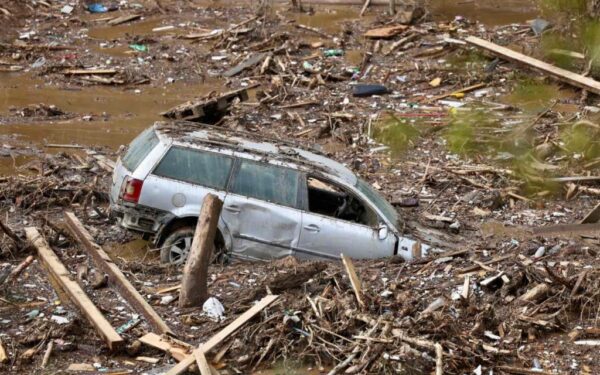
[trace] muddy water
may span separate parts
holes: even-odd
[[[0,134],[19,134],[22,140],[38,143],[60,143],[105,146],[115,149],[128,142],[140,131],[159,118],[159,113],[178,103],[206,93],[212,90],[223,91],[220,81],[191,84],[181,82],[155,87],[139,86],[139,94],[131,89],[97,86],[67,89],[47,86],[34,76],[1,73],[0,78],[0,113],[6,113],[11,106],[20,107],[38,103],[53,104],[64,110],[83,115],[92,114],[93,121],[71,121],[54,123],[14,124],[0,127]],[[451,18],[458,14],[483,20],[492,20],[496,23],[518,22],[535,16],[535,8],[530,1],[508,0],[502,3],[502,11],[491,1],[445,0],[433,0],[430,5],[434,16],[439,19]],[[358,18],[359,7],[314,6],[315,14],[289,13],[299,23],[318,28],[330,33],[339,32],[344,21]],[[155,17],[128,24],[110,27],[100,26],[90,28],[88,34],[91,39],[106,41],[128,36],[152,34],[152,29],[169,23],[168,19]],[[108,55],[124,55],[127,51],[125,45],[103,50]],[[351,63],[360,64],[361,55],[359,51],[350,51],[346,58]],[[5,160],[0,165],[7,169]],[[365,16],[365,22],[371,20]],[[99,48],[96,44],[90,48]]]
[[[535,0],[505,0],[501,1],[491,0],[429,0],[429,9],[435,19],[443,21],[451,19],[457,16],[462,16],[472,20],[477,20],[489,26],[503,25],[514,23],[521,23],[536,18],[539,13]]]
[[[0,126],[0,134],[19,134],[21,140],[42,144],[49,143],[106,146],[115,149],[128,142],[142,130],[161,118],[159,113],[179,103],[207,93],[213,90],[221,91],[225,90],[219,80],[215,80],[191,85],[183,82],[177,82],[159,87],[139,86],[134,89],[124,89],[116,87],[104,87],[100,86],[66,89],[46,86],[41,80],[28,75],[3,74],[0,83],[0,113],[7,113],[10,107],[23,107],[31,104],[42,103],[55,105],[65,111],[82,115],[92,115],[92,121],[75,120],[52,122],[14,124]]]

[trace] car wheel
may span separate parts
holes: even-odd
[[[175,230],[167,236],[161,247],[160,253],[161,257],[161,262],[174,265],[179,265],[184,264],[189,254],[195,230],[194,228],[184,227]],[[226,264],[228,259],[226,247],[222,236],[218,231],[215,238],[215,250],[212,256],[211,263]]]

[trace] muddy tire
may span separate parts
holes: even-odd
[[[162,263],[176,265],[183,265],[188,257],[194,235],[195,229],[190,227],[183,227],[175,230],[168,235],[161,246],[160,255]],[[212,256],[211,263],[217,263],[222,264],[227,263],[228,259],[227,254],[227,250],[221,233],[218,230],[215,239],[215,250]]]

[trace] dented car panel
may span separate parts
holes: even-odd
[[[292,255],[293,249],[297,246],[300,230],[301,214],[298,210],[246,197],[228,194],[225,200],[221,216],[229,228],[232,237],[233,245],[232,252],[234,256],[252,259],[274,259]]]
[[[111,194],[112,209],[122,218],[120,224],[127,228],[154,234],[158,245],[182,224],[193,226],[205,196],[210,193],[218,196],[224,203],[218,229],[230,256],[252,259],[272,259],[292,255],[302,258],[338,259],[341,252],[353,258],[376,258],[397,255],[409,259],[415,255],[416,241],[403,237],[398,229],[398,212],[368,184],[360,179],[344,166],[322,155],[278,141],[269,142],[253,139],[253,135],[212,128],[203,124],[176,123],[158,123],[135,139],[123,160],[119,159],[114,172]],[[416,249],[425,254],[429,248],[424,245]]]

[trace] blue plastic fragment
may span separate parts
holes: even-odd
[[[101,4],[97,3],[92,3],[94,4],[89,4],[87,8],[91,13],[104,13],[108,11],[108,8],[105,6]]]

